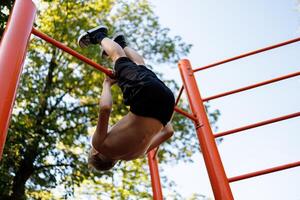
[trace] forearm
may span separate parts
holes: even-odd
[[[100,100],[100,110],[106,109],[110,109],[111,111],[112,105],[112,99],[111,88],[111,84],[107,82],[104,82],[103,84],[103,88]]]
[[[92,143],[95,148],[96,148],[102,144],[105,139],[106,135],[107,137],[108,125],[112,104],[111,85],[112,84],[105,82],[103,83],[103,88],[99,104],[100,108],[97,126],[96,130],[93,136]]]

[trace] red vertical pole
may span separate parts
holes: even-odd
[[[229,184],[228,179],[226,176],[224,168],[219,154],[217,148],[210,125],[209,121],[206,114],[205,109],[194,75],[190,62],[186,59],[179,61],[179,67],[184,86],[186,91],[192,112],[196,116],[197,120],[195,124],[196,129],[202,152],[214,194],[216,200],[233,200],[233,196]]]
[[[11,114],[18,84],[23,64],[27,49],[28,42],[30,37],[36,13],[36,9],[35,6],[31,0],[16,0],[14,7],[0,45],[0,113],[0,160],[1,160]]]
[[[152,187],[153,193],[153,199],[156,200],[163,200],[163,196],[162,191],[160,180],[159,172],[157,160],[155,154],[155,149],[153,149],[147,154],[149,167],[150,168],[151,180]]]

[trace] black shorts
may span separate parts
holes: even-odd
[[[115,66],[115,74],[118,84],[121,89],[123,94],[124,104],[130,106],[130,111],[137,115],[147,117],[151,117],[157,119],[165,126],[170,119],[172,115],[175,104],[174,96],[171,90],[149,69],[143,65],[138,65],[133,62],[127,57],[121,57],[116,61]]]

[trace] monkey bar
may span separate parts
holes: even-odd
[[[277,48],[300,41],[300,37],[286,41],[273,45],[256,50],[245,53],[237,56],[220,61],[214,63],[201,67],[194,69],[193,72],[195,72],[203,70],[214,67],[233,61],[250,56],[260,53]]]
[[[68,53],[73,56],[86,63],[98,70],[106,74],[107,75],[112,77],[113,75],[112,71],[101,65],[100,65],[97,63],[84,56],[72,49],[58,41],[41,32],[33,28],[32,31],[33,34],[51,44]]]
[[[255,128],[257,127],[266,125],[288,119],[300,116],[300,112],[295,112],[297,113],[294,113],[287,115],[271,119],[263,121],[248,125],[238,128],[223,132],[215,134],[215,138],[220,137],[231,134],[239,132],[250,129]]]
[[[185,59],[179,62],[179,68],[183,82],[183,86],[186,90],[191,110],[197,119],[195,122],[195,126],[202,151],[205,163],[211,184],[214,194],[215,200],[230,200],[234,199],[232,193],[229,183],[274,172],[300,166],[300,161],[295,162],[271,168],[249,173],[230,178],[227,177],[216,146],[215,139],[216,138],[265,125],[300,116],[300,111],[294,113],[279,117],[259,122],[224,132],[213,134],[204,107],[204,102],[248,90],[287,79],[295,77],[300,75],[300,71],[289,74],[251,85],[205,98],[202,99],[194,76],[195,72],[207,69],[242,58],[253,55],[276,48],[300,41],[300,37],[294,39],[247,53],[202,67],[193,70],[189,61]]]
[[[294,39],[246,53],[238,56],[221,61],[199,68],[193,70],[189,61],[186,59],[179,61],[179,68],[184,85],[180,89],[174,110],[175,111],[191,119],[195,126],[200,145],[211,184],[214,194],[216,200],[233,200],[233,195],[229,184],[232,182],[294,167],[300,166],[300,161],[250,173],[230,178],[227,177],[216,145],[215,138],[280,121],[299,116],[300,112],[296,112],[291,114],[260,122],[231,130],[220,133],[213,134],[205,109],[204,102],[269,84],[280,81],[300,75],[300,72],[297,72],[234,90],[220,94],[205,98],[201,97],[194,75],[195,72],[210,68],[242,58],[300,41],[300,37]],[[109,76],[113,76],[112,71],[103,66],[96,63],[56,40],[37,30],[33,26],[36,10],[34,5],[31,0],[16,0],[16,1],[0,45],[0,83],[1,87],[0,96],[0,160],[2,157],[3,150],[17,88],[22,68],[26,54],[28,43],[31,33],[35,35],[57,47]],[[152,149],[147,156],[150,169],[153,194],[153,200],[162,200],[163,196],[161,186],[157,161],[155,156],[156,152]],[[182,93],[185,88],[192,113],[188,113],[177,106]]]
[[[245,179],[262,175],[278,171],[289,169],[291,168],[300,166],[300,161],[296,162],[295,162],[279,166],[258,171],[242,175],[234,177],[227,179],[230,181],[228,182],[233,182]]]
[[[248,86],[233,90],[209,97],[203,99],[203,101],[207,101],[215,99],[237,93],[248,90],[265,85],[280,81],[286,79],[293,78],[291,77],[299,76],[300,74],[300,72],[296,72],[287,75],[275,78],[265,81]]]

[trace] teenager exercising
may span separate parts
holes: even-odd
[[[108,170],[112,168],[118,160],[132,160],[142,156],[165,141],[173,135],[173,129],[169,121],[172,115],[175,103],[173,94],[169,88],[149,69],[145,65],[143,57],[127,45],[124,35],[120,34],[115,36],[112,40],[107,37],[108,29],[102,25],[86,32],[79,37],[78,42],[81,48],[94,44],[100,44],[103,50],[103,54],[109,56],[115,64],[114,69],[115,80],[107,76],[103,83],[103,88],[100,100],[100,110],[97,127],[91,141],[92,147],[89,154],[88,163],[98,170]],[[110,128],[108,128],[109,119],[112,106],[111,86],[115,83],[122,89],[124,104],[130,106],[130,112],[114,125]]]

